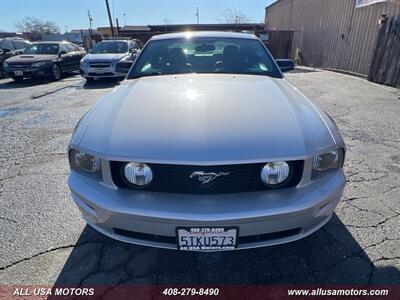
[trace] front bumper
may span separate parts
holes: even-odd
[[[18,68],[14,68],[10,66],[4,68],[5,72],[5,74],[10,76],[13,77],[41,77],[50,76],[51,74],[51,64],[40,67],[34,67]],[[21,73],[19,73],[22,72],[22,76]]]
[[[239,226],[239,242],[238,249],[244,249],[284,243],[300,239],[316,231],[328,222],[342,195],[345,183],[343,171],[339,170],[305,186],[294,188],[256,192],[227,194],[209,195],[176,194],[116,189],[97,182],[72,170],[69,179],[69,186],[74,200],[88,224],[105,235],[118,240],[135,244],[173,249],[177,249],[176,242],[176,226],[202,227]]]
[[[122,77],[126,75],[127,74],[116,72],[116,67],[111,65],[107,67],[96,68],[88,66],[81,65],[80,69],[81,73],[82,76],[86,78],[106,78],[111,77],[109,78]]]

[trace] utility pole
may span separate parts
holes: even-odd
[[[196,10],[197,24],[199,24],[199,9],[197,6]]]
[[[92,24],[93,20],[90,14],[90,11],[88,10],[89,26],[89,33],[90,47],[93,46],[92,37]]]
[[[123,13],[124,19],[124,26],[126,26],[126,15],[127,14]]]
[[[110,24],[111,34],[113,38],[115,35],[113,26],[112,19],[109,6],[108,0],[105,0],[106,4],[106,6],[108,14],[109,22]]]
[[[119,22],[117,17],[116,19],[116,36],[119,37],[119,32],[120,28],[119,27]]]

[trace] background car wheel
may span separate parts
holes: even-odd
[[[51,75],[52,79],[57,81],[58,80],[61,78],[61,71],[60,67],[56,64],[55,63],[52,67],[51,71]]]
[[[85,78],[87,83],[90,83],[94,81],[94,78],[92,77],[87,77]]]
[[[13,80],[17,82],[21,82],[23,79],[23,77],[12,77]]]

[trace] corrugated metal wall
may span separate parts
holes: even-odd
[[[367,76],[370,68],[379,31],[379,21],[382,14],[388,14],[388,17],[400,15],[400,4],[398,0],[377,3],[363,7],[356,8],[354,0],[278,0],[276,3],[266,8],[266,25],[268,30],[294,30],[292,57],[296,48],[301,49],[302,61],[304,65],[347,71]]]

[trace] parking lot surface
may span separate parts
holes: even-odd
[[[287,283],[400,284],[400,90],[377,85],[361,79],[327,71],[298,69],[285,77],[336,119],[348,148],[345,171],[348,182],[342,199],[331,221],[322,229],[305,239],[288,244],[258,249],[218,253],[198,253],[156,249],[117,242],[99,234],[85,224],[70,197],[67,185],[68,165],[66,150],[74,126],[83,114],[103,95],[115,87],[115,82],[100,81],[89,84],[77,75],[66,78],[58,82],[46,82],[26,80],[22,83],[14,83],[9,78],[0,81],[0,284],[48,284],[73,285],[126,283],[131,284],[274,284]]]

